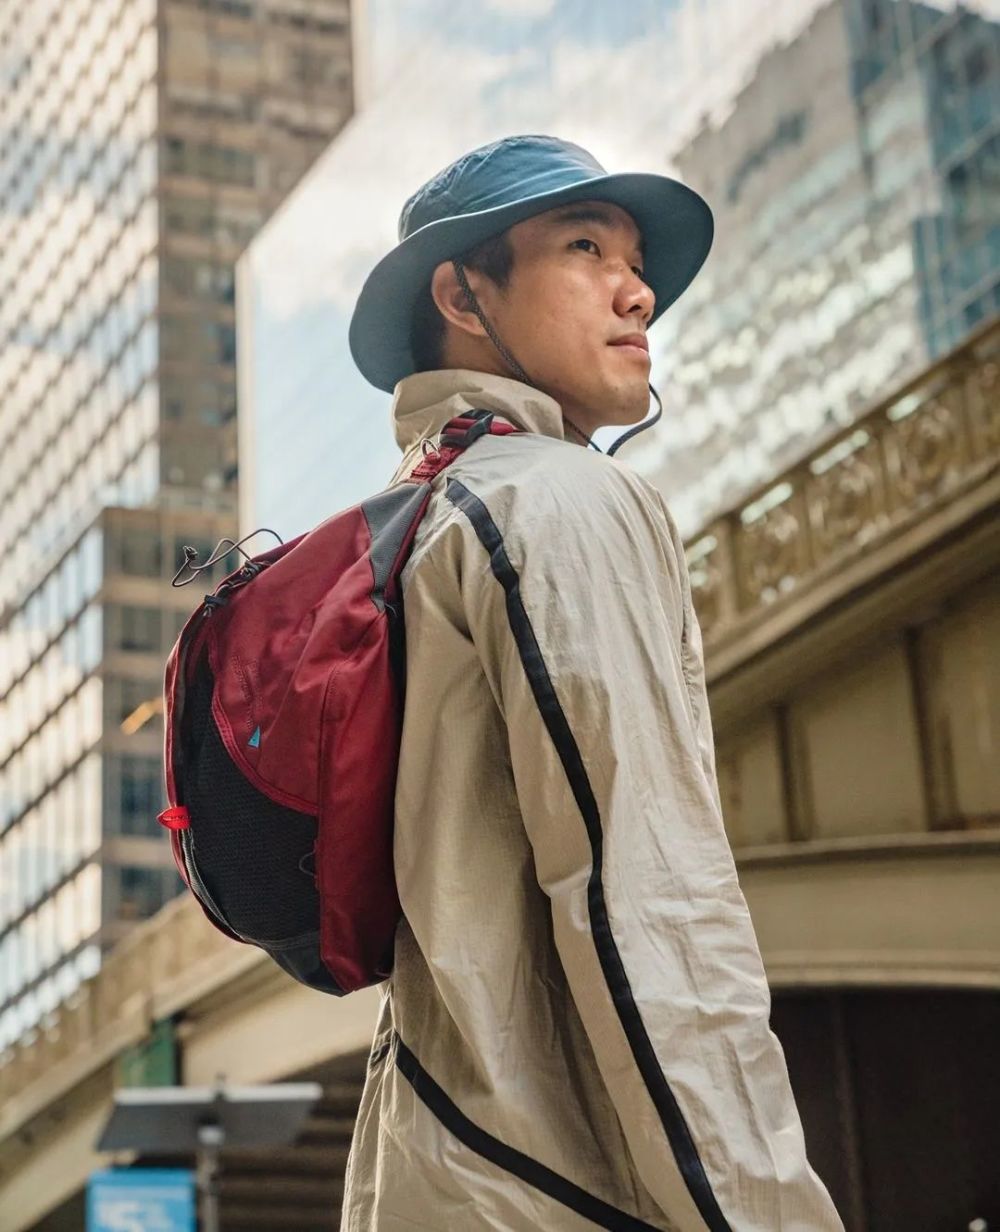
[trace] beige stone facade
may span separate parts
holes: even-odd
[[[988,1094],[996,1063],[988,1032],[1000,1011],[1000,756],[1000,628],[996,581],[1000,559],[1000,330],[995,324],[864,415],[856,427],[704,530],[687,545],[703,624],[725,817],[774,996],[774,1025],[785,1047],[814,1165],[827,1183],[848,1227],[857,1231],[919,1225],[893,1211],[985,1218],[999,1133]],[[334,1228],[346,1149],[377,1002],[374,989],[340,1001],[299,987],[259,953],[213,932],[193,901],[181,898],[133,933],[45,1030],[14,1052],[0,1072],[0,1206],[11,1232],[69,1228],[87,1173],[103,1162],[92,1143],[111,1102],[118,1056],[146,1040],[155,1022],[174,1022],[182,1082],[208,1085],[221,1071],[237,1084],[315,1076],[327,1093],[296,1148],[226,1158],[223,1209],[226,1228]],[[896,1081],[906,1083],[906,1107],[900,1107]]]

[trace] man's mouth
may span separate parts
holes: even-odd
[[[648,360],[649,354],[647,338],[642,333],[631,333],[613,341],[609,345],[622,349],[629,353],[642,353]]]

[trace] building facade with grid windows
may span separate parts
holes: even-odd
[[[681,411],[632,455],[664,492],[678,494],[673,504],[688,523],[711,511],[715,492],[739,492],[751,476],[759,483],[856,419],[890,387],[958,345],[1000,310],[1000,18],[963,6],[931,5],[914,0],[834,0],[821,9],[796,39],[769,52],[724,119],[705,123],[674,154],[682,177],[711,201],[716,219],[715,245],[704,270],[658,331],[664,396]]]
[[[204,561],[219,540],[234,533],[237,490],[234,265],[239,253],[354,110],[349,0],[46,0],[0,8],[0,334],[0,695],[0,1049],[22,1035],[99,966],[104,950],[181,888],[155,818],[163,803],[161,689],[165,655],[207,580],[186,591],[169,585],[189,543]]]

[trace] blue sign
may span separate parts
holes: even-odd
[[[189,1170],[167,1169],[120,1169],[95,1172],[89,1178],[87,1193],[87,1232],[196,1232],[196,1213],[194,1174]]]

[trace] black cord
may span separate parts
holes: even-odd
[[[622,445],[641,432],[651,427],[661,418],[663,410],[662,402],[655,388],[650,383],[649,388],[655,399],[658,407],[657,413],[652,419],[646,420],[635,426],[616,440],[612,446],[606,451],[607,456],[613,456]]]
[[[458,281],[467,301],[499,353],[520,381],[526,384],[537,388],[511,353],[502,342],[485,316],[474,293],[468,283],[463,265],[454,259],[452,263]],[[622,445],[639,433],[655,425],[662,415],[662,402],[656,390],[650,383],[649,388],[656,400],[659,409],[652,419],[643,421],[618,438],[607,451],[602,450],[596,443],[563,414],[563,419],[586,441],[587,446],[607,456],[613,456]]]
[[[234,550],[238,550],[248,563],[252,563],[252,558],[241,546],[257,534],[264,533],[272,535],[280,545],[284,542],[277,533],[269,528],[262,527],[246,535],[237,541],[227,538],[219,539],[208,560],[200,564],[194,564],[198,556],[198,550],[191,545],[183,545],[184,560],[174,575],[171,582],[172,587],[179,588],[192,582],[201,572],[211,568],[220,560]],[[182,581],[178,580],[185,569],[191,569],[191,575]]]

